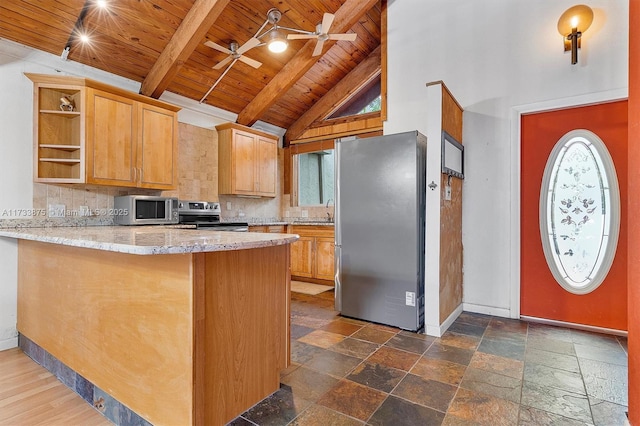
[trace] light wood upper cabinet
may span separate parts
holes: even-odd
[[[136,106],[133,100],[123,97],[92,89],[88,89],[87,116],[87,137],[86,141],[87,153],[87,183],[102,185],[135,186],[136,146]]]
[[[61,183],[82,183],[126,187],[134,187],[169,190],[177,187],[177,107],[127,91],[82,78],[30,74],[26,74],[34,83],[34,180],[38,182]],[[73,104],[73,111],[62,111],[61,97],[69,98]]]
[[[272,197],[276,197],[277,179],[277,148],[278,138],[273,135],[233,123],[228,123],[215,127],[218,131],[219,161],[219,195],[238,195]]]
[[[140,172],[138,179],[140,187],[147,188],[170,189],[175,187],[177,183],[177,118],[175,113],[156,106],[139,103],[138,108],[139,124],[138,147],[138,168]]]
[[[258,136],[257,140],[258,152],[257,166],[258,174],[258,186],[257,191],[258,195],[268,197],[276,195],[277,173],[277,140]]]

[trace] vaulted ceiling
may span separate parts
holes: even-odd
[[[0,37],[58,55],[71,43],[68,59],[140,82],[142,94],[157,98],[166,90],[237,114],[239,124],[250,125],[259,120],[287,129],[371,54],[379,56],[382,28],[382,0],[108,0],[107,11],[98,9],[93,0],[11,0],[0,2]],[[241,45],[255,35],[265,21],[267,11],[276,7],[283,15],[278,25],[313,32],[326,11],[336,15],[329,33],[356,33],[356,41],[327,41],[320,56],[311,56],[317,40],[289,40],[289,48],[281,54],[270,53],[264,45],[245,52],[245,56],[263,63],[258,69],[240,61],[236,62],[210,93],[202,99],[226,69],[212,69],[228,55],[205,45],[206,40],[228,47],[233,39]],[[91,37],[90,43],[82,45],[74,33],[81,19],[83,28]],[[354,77],[351,81],[361,81],[365,76]],[[342,88],[346,93],[354,88]]]

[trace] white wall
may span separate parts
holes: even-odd
[[[388,120],[385,124],[385,134],[416,129],[426,134],[426,83],[442,79],[464,109],[465,180],[463,190],[464,304],[466,310],[509,316],[517,315],[518,310],[511,306],[512,269],[517,263],[517,255],[511,251],[511,242],[520,236],[510,228],[513,220],[511,197],[518,188],[511,188],[512,154],[519,141],[511,135],[513,108],[518,106],[619,89],[626,89],[628,69],[628,0],[593,0],[588,3],[594,11],[594,24],[584,35],[577,65],[571,65],[569,54],[563,52],[561,35],[557,32],[557,20],[564,11],[575,4],[575,0],[388,0]]]

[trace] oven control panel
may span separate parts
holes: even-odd
[[[196,201],[180,200],[178,206],[179,213],[182,215],[186,214],[189,215],[204,215],[208,216],[211,215],[213,216],[221,214],[221,210],[220,203],[218,202]]]

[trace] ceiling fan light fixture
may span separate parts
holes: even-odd
[[[268,34],[269,39],[267,43],[267,46],[270,51],[274,53],[281,53],[285,51],[288,47],[288,43],[285,37],[278,29],[275,29]]]

